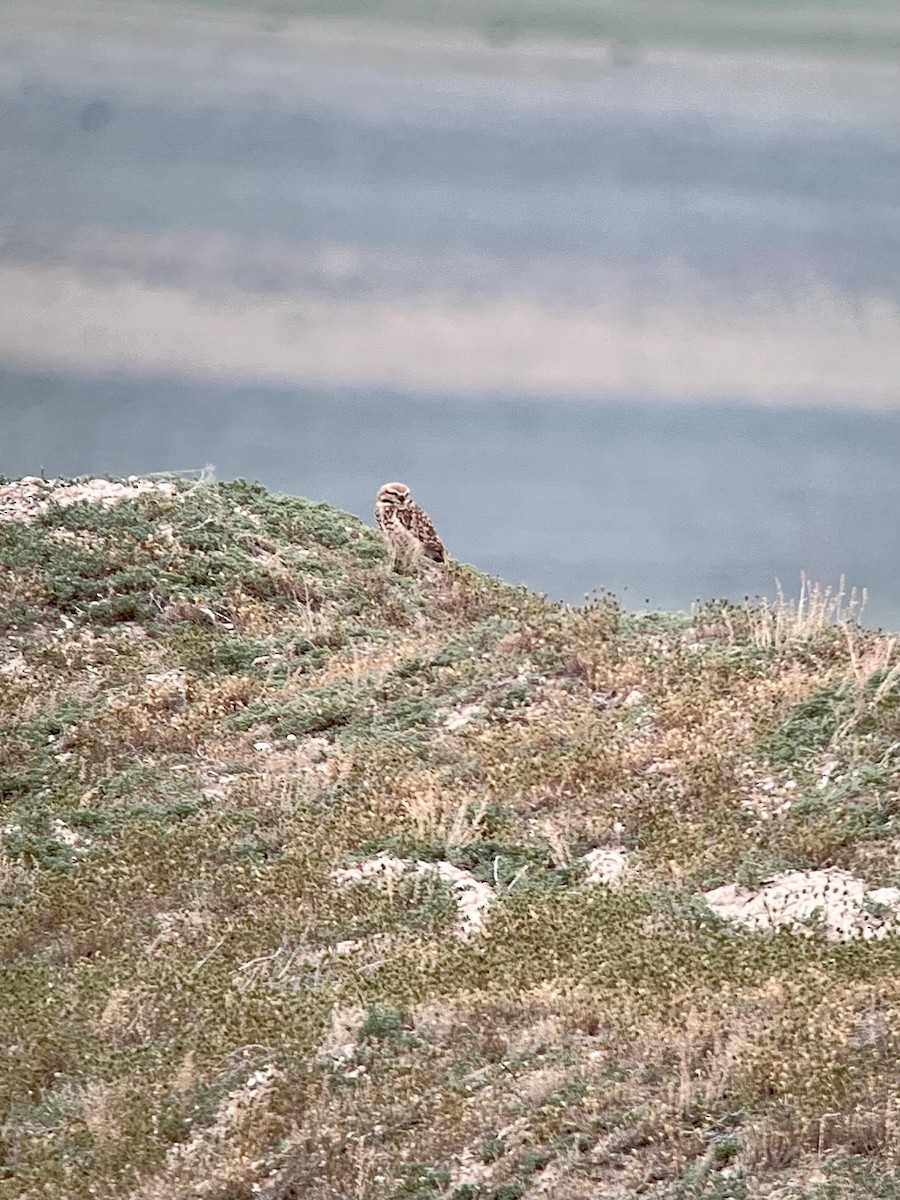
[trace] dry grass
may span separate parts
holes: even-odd
[[[843,576],[836,590],[829,586],[823,586],[802,575],[799,598],[786,597],[779,582],[777,589],[777,598],[773,602],[763,599],[755,606],[746,605],[744,609],[753,643],[762,650],[781,650],[824,629],[838,626],[848,633],[858,627],[866,604],[866,593],[852,589],[848,596]]]

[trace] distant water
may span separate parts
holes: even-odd
[[[215,465],[220,478],[255,476],[272,487],[329,501],[369,519],[377,484],[399,476],[413,487],[456,557],[573,602],[597,587],[612,588],[632,607],[686,608],[695,598],[798,591],[800,575],[869,588],[868,620],[900,629],[900,255],[898,69],[896,62],[707,54],[585,44],[483,44],[478,38],[204,11],[201,6],[5,0],[0,42],[0,473],[127,474]]]
[[[403,478],[431,512],[454,555],[487,571],[576,603],[598,586],[616,591],[629,607],[687,608],[696,598],[774,594],[777,578],[788,593],[797,593],[801,572],[835,585],[841,575],[869,592],[866,621],[900,630],[900,414],[739,405],[641,404],[612,398],[475,401],[448,396],[425,401],[403,394],[186,383],[173,379],[93,379],[5,370],[0,371],[0,473],[142,473],[215,464],[219,478],[256,477],[269,487],[329,502],[369,520],[375,488],[387,479]]]

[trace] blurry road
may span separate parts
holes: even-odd
[[[873,591],[870,615],[900,625],[900,206],[899,68],[894,64],[777,60],[531,43],[489,47],[463,35],[439,41],[323,23],[268,23],[139,4],[54,5],[7,3],[0,38],[0,408],[5,424],[0,471],[142,471],[216,464],[222,475],[244,473],[363,512],[381,476],[409,477],[461,557],[574,600],[593,585],[627,588],[634,603],[686,604],[698,594],[772,591],[776,573],[789,588],[802,569],[833,578],[842,570]]]

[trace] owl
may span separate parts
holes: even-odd
[[[392,561],[414,562],[423,555],[435,562],[442,563],[445,559],[445,550],[428,514],[413,501],[408,486],[397,481],[383,485],[378,491],[374,513],[376,521],[389,547]]]

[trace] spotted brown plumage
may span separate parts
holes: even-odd
[[[374,513],[376,521],[389,547],[394,560],[413,561],[423,555],[435,562],[442,563],[445,559],[445,549],[428,514],[412,500],[410,490],[407,485],[397,482],[382,485],[377,495]]]

